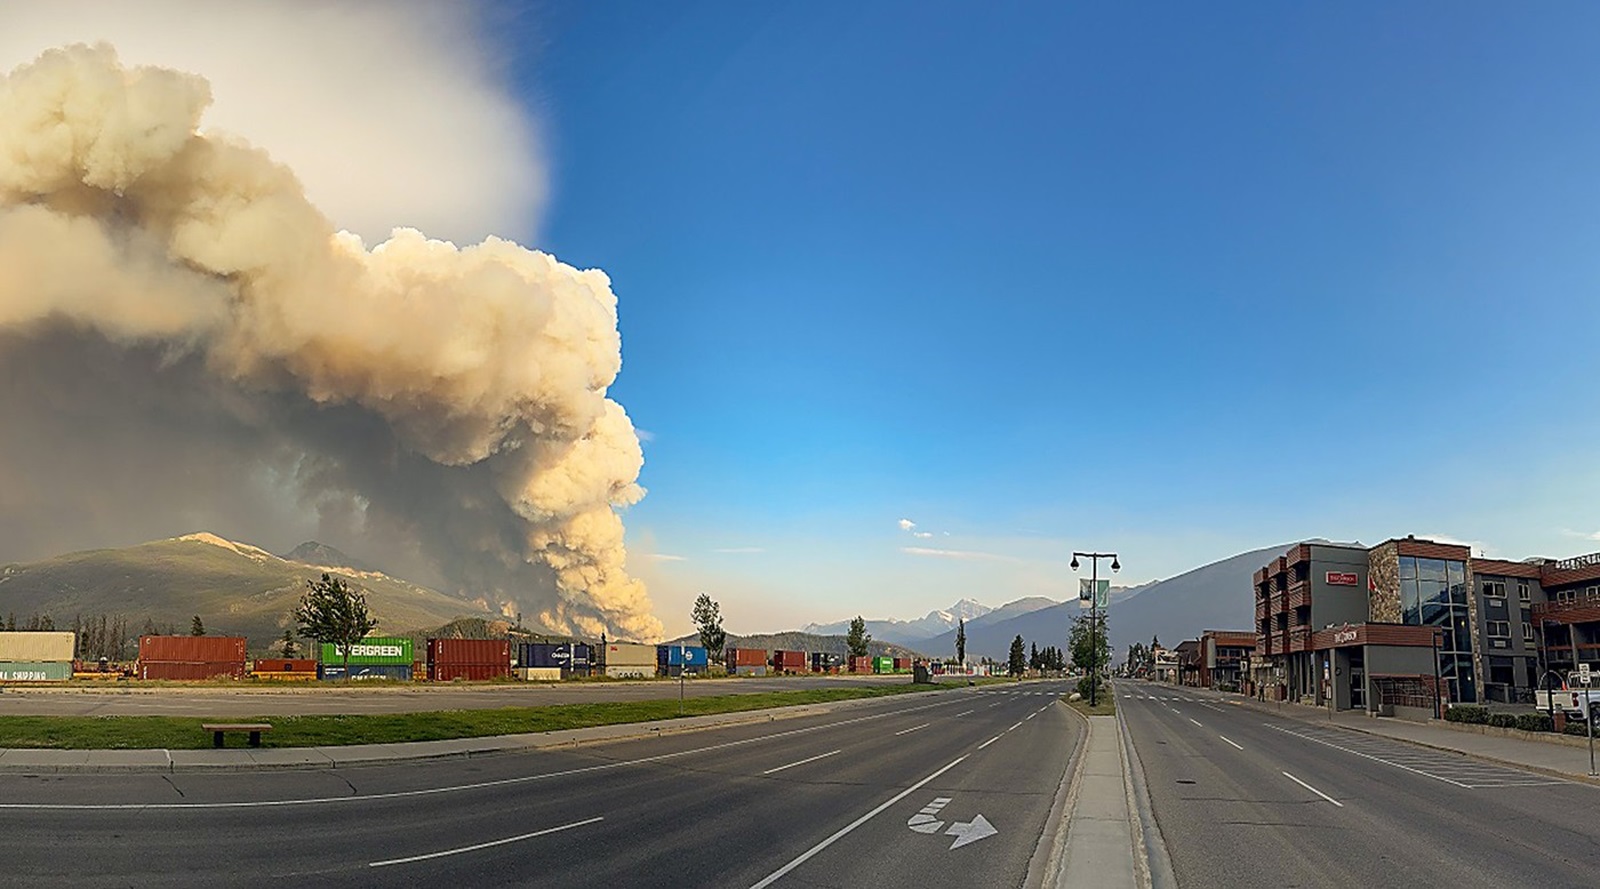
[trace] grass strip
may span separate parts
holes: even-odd
[[[1069,705],[1081,713],[1088,716],[1108,716],[1115,715],[1116,707],[1112,695],[1106,694],[1101,696],[1095,706],[1091,706],[1087,698],[1076,701],[1066,701]]]
[[[198,749],[211,747],[211,735],[200,727],[204,722],[267,722],[274,728],[263,736],[263,746],[282,748],[424,741],[562,730],[627,723],[671,720],[679,717],[680,702],[676,698],[626,702],[603,702],[475,710],[452,710],[398,714],[317,715],[238,718],[135,716],[76,717],[0,716],[0,748],[107,749]],[[697,716],[940,690],[946,686],[909,684],[751,693],[689,698],[682,702],[682,716]],[[229,746],[245,744],[243,735],[229,735]]]

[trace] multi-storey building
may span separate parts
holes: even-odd
[[[1433,707],[1439,702],[1527,702],[1543,678],[1557,684],[1581,662],[1600,667],[1600,553],[1560,561],[1541,558],[1516,561],[1472,557],[1470,547],[1406,537],[1368,548],[1324,543],[1301,543],[1254,574],[1256,641],[1249,678],[1259,696],[1310,702],[1335,708]]]

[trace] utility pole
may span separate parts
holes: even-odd
[[[1098,614],[1099,596],[1098,573],[1098,561],[1103,558],[1110,558],[1113,573],[1121,569],[1116,553],[1074,552],[1070,566],[1074,571],[1079,568],[1079,557],[1088,558],[1092,563],[1092,573],[1090,593],[1091,608],[1090,661],[1090,708],[1097,706],[1098,666],[1098,635],[1100,631]]]

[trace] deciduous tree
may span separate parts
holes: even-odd
[[[307,581],[308,591],[302,597],[292,616],[299,626],[299,635],[325,643],[332,643],[343,654],[344,674],[348,680],[348,666],[351,647],[365,637],[376,627],[378,622],[369,611],[364,593],[350,589],[342,579],[324,573],[319,581]]]

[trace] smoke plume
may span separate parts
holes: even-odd
[[[626,573],[620,509],[640,499],[641,448],[628,416],[606,393],[621,368],[616,299],[606,276],[493,237],[464,249],[403,228],[369,251],[356,236],[340,232],[308,200],[293,173],[244,141],[199,129],[211,93],[203,78],[160,68],[124,66],[109,45],[52,50],[0,80],[0,498],[0,535],[48,535],[231,517],[242,528],[270,527],[302,510],[373,545],[391,566],[430,570],[442,583],[558,629],[650,639],[661,633],[642,584]]]

